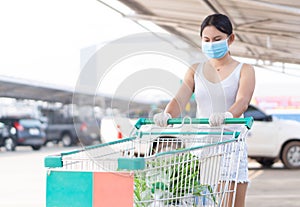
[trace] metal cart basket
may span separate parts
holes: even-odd
[[[95,206],[112,207],[117,206],[130,207],[183,206],[187,207],[200,206],[232,206],[235,196],[240,158],[244,152],[246,135],[253,122],[253,118],[234,118],[225,120],[225,124],[220,127],[210,127],[207,119],[169,119],[167,128],[161,128],[154,125],[151,119],[139,119],[135,126],[135,130],[132,137],[125,138],[112,142],[86,147],[82,149],[48,156],[44,160],[47,171],[47,178],[46,201],[48,207],[60,207],[77,206],[84,207]]]

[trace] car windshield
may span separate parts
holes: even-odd
[[[41,124],[42,123],[38,120],[32,119],[21,119],[20,122],[21,125],[25,127],[27,127],[40,126]]]
[[[266,119],[267,115],[263,112],[257,108],[255,107],[250,105],[247,110],[244,114],[244,117],[251,117],[251,115],[254,119],[255,120],[262,120]]]

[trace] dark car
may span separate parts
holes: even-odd
[[[91,122],[85,121],[81,121],[74,119],[70,118],[68,119],[62,119],[53,121],[49,121],[47,124],[46,131],[46,142],[62,142],[63,146],[69,146],[76,145],[80,143],[84,145],[90,145],[97,141],[98,142],[100,142],[100,134],[99,129],[98,122],[94,121],[95,122],[89,121]]]
[[[14,151],[17,145],[18,146],[31,146],[33,150],[39,150],[43,145],[45,141],[45,133],[43,128],[41,122],[37,119],[22,117],[0,117],[0,122],[4,123],[8,128],[9,130],[9,138],[5,139],[4,144],[5,148],[10,151]]]
[[[0,123],[0,146],[3,146],[7,149],[5,150],[9,150],[11,145],[12,144],[10,144],[12,140],[11,139],[9,136],[9,130],[8,126],[1,122]]]
[[[45,129],[46,133],[46,142],[62,142],[63,146],[67,147],[70,146],[76,145],[80,143],[83,145],[91,145],[96,142],[100,142],[100,135],[99,124],[101,123],[94,120],[79,120],[75,118],[71,117],[65,118],[50,117],[45,125],[46,125]]]
[[[83,106],[79,107],[74,105],[66,105],[58,108],[43,108],[42,113],[44,118],[46,137],[46,144],[49,142],[57,143],[61,142],[66,147],[80,144],[85,146],[90,145],[101,142],[100,131],[101,118],[96,118],[94,114],[93,107],[88,106],[84,107]],[[80,110],[80,116],[78,115]]]

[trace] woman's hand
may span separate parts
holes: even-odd
[[[233,118],[233,116],[231,112],[227,112],[223,113],[215,113],[211,114],[209,118],[209,122],[210,126],[219,126],[223,124],[224,124],[225,117],[226,118]]]
[[[168,113],[164,112],[160,112],[162,113],[155,114],[153,118],[154,123],[158,126],[162,127],[166,127],[168,124],[167,125],[168,120],[172,118],[172,116]]]

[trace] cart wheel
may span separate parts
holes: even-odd
[[[282,161],[285,167],[291,169],[299,169],[300,167],[300,141],[292,141],[285,145],[283,150],[282,153]]]
[[[275,163],[275,159],[271,158],[258,158],[255,160],[263,166],[263,168],[271,168],[274,163]]]
[[[4,146],[7,151],[15,151],[16,145],[16,144],[13,138],[8,137],[8,139],[7,137],[4,141]]]

